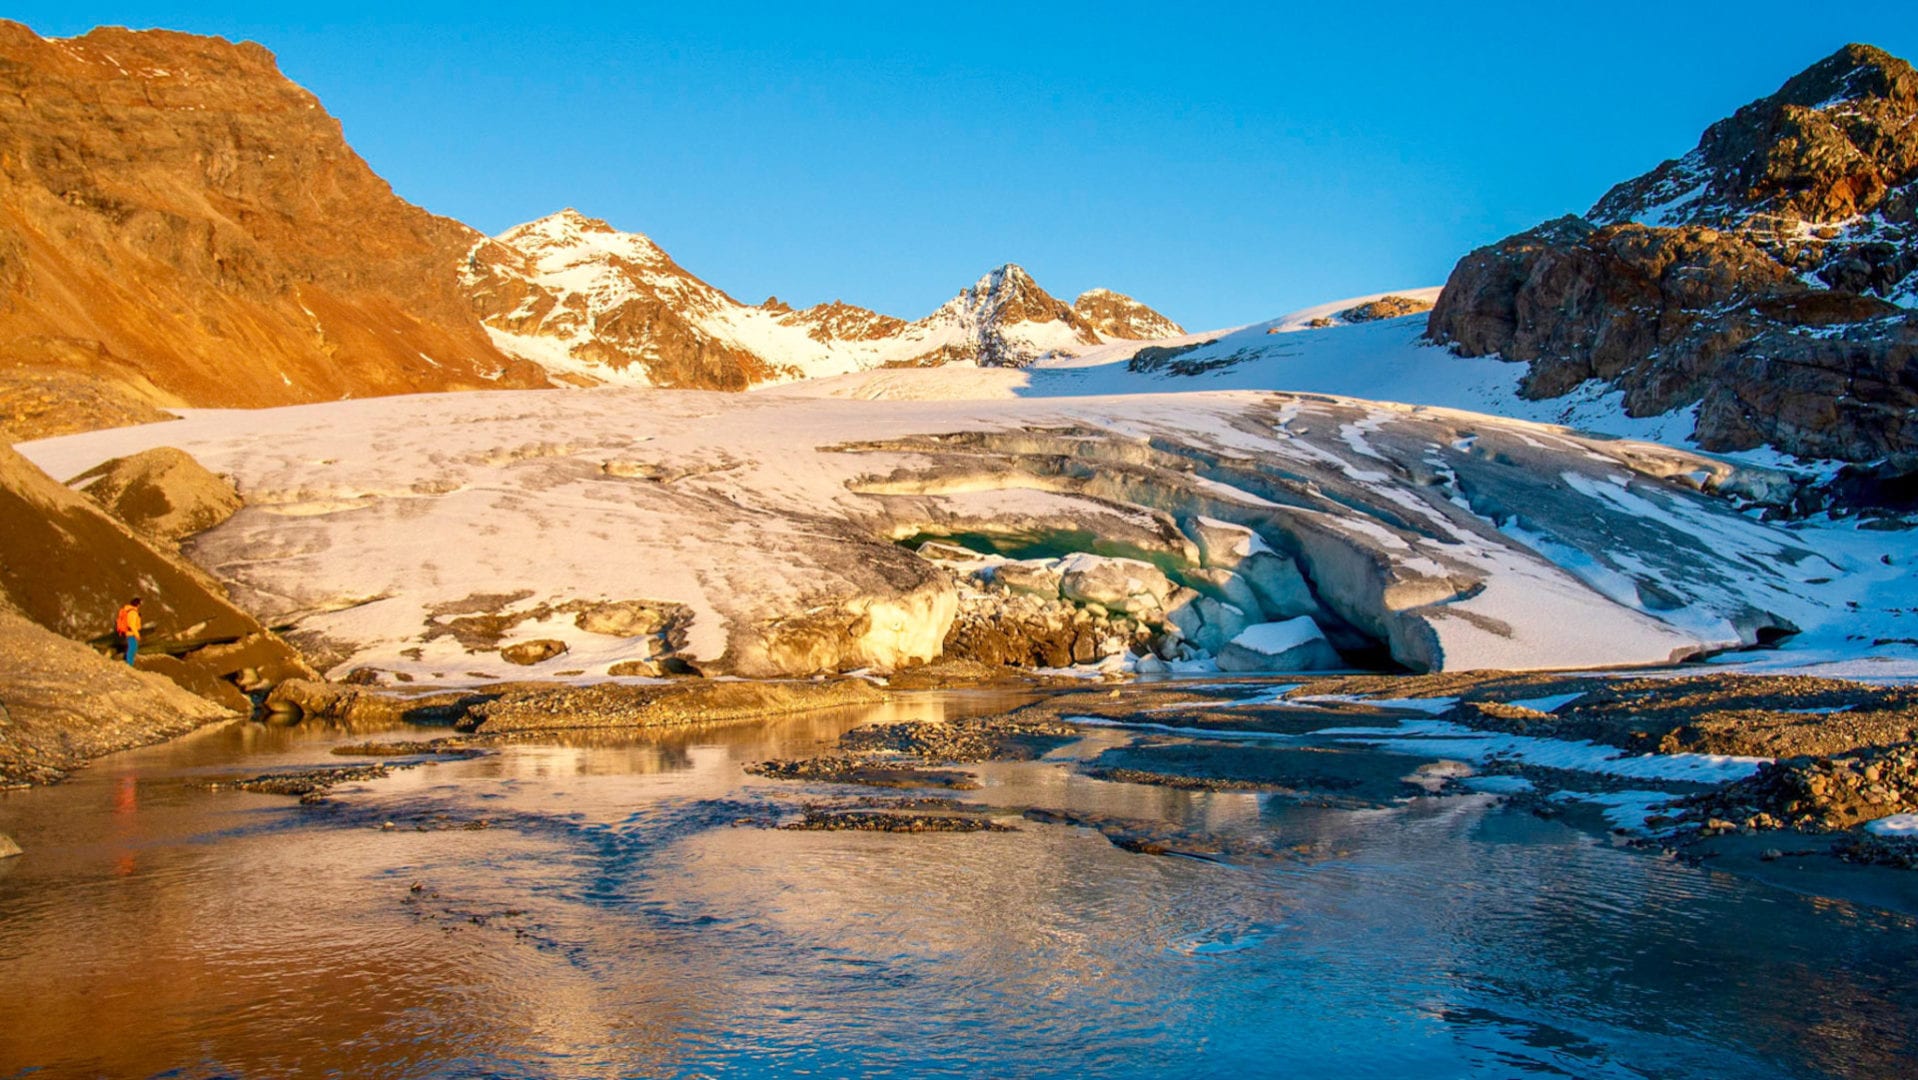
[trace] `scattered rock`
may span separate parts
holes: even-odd
[[[888,788],[937,788],[951,790],[974,790],[981,786],[974,775],[960,771],[922,768],[909,765],[884,765],[865,758],[829,755],[820,757],[756,762],[745,766],[746,773],[779,780],[810,781]]]
[[[500,655],[503,660],[518,665],[529,666],[544,662],[568,651],[568,646],[563,642],[556,639],[536,639],[500,648]]]
[[[820,709],[869,705],[885,701],[886,694],[860,678],[816,682],[682,681],[660,684],[601,683],[590,686],[525,685],[505,688],[475,702],[455,724],[458,730],[494,734],[591,728],[654,728],[748,720]]]
[[[1060,574],[1059,596],[1081,604],[1097,604],[1111,611],[1140,614],[1162,609],[1175,587],[1158,567],[1143,561],[1080,553],[1064,557],[1057,566]]]
[[[940,832],[944,833],[1013,832],[1019,831],[1016,827],[976,814],[944,814],[901,812],[859,808],[814,808],[808,807],[800,819],[779,825],[780,829],[806,831],[870,831],[896,833]]]
[[[1338,312],[1337,317],[1347,323],[1360,323],[1401,317],[1431,310],[1434,305],[1431,301],[1396,295],[1387,295]]]
[[[1894,746],[1862,749],[1838,756],[1790,758],[1763,765],[1753,776],[1686,801],[1682,819],[1692,821],[1706,834],[1729,832],[1744,827],[1767,829],[1787,828],[1805,832],[1839,832],[1891,814],[1918,812],[1918,744],[1907,743]]]
[[[214,790],[231,788],[250,792],[298,797],[302,803],[311,804],[325,801],[327,792],[340,784],[386,778],[393,770],[417,767],[418,762],[385,762],[363,765],[294,769],[241,779],[208,781],[205,786]]]

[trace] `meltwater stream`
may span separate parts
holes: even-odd
[[[1905,915],[1801,895],[1658,858],[1475,795],[1413,800],[1388,810],[1308,809],[1256,794],[1191,792],[1087,779],[1065,761],[1131,736],[1106,730],[1046,761],[984,765],[973,803],[1097,812],[1264,841],[1279,854],[1222,862],[1127,853],[1093,830],[1007,818],[1018,832],[951,834],[777,831],[737,824],[847,792],[745,776],[744,762],[814,752],[857,723],[1003,710],[1005,695],[945,692],[867,709],[700,730],[514,745],[340,789],[326,805],[203,787],[203,780],[294,764],[341,764],[331,744],[417,734],[233,725],[101,761],[61,787],[0,795],[0,823],[29,853],[0,863],[0,1077],[24,1076],[1339,1076],[1911,1076],[1918,1068],[1918,931]]]

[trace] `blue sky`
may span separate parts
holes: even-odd
[[[47,35],[70,35],[100,24],[165,27],[260,41],[343,122],[349,142],[407,199],[491,233],[568,205],[653,237],[689,269],[748,303],[774,293],[796,306],[836,298],[916,318],[998,263],[1016,260],[1062,298],[1100,284],[1133,294],[1196,330],[1226,326],[1349,295],[1441,282],[1460,253],[1549,217],[1585,209],[1610,185],[1691,148],[1703,127],[1852,39],[1918,58],[1918,17],[1906,3],[1854,2],[1837,11],[1801,3],[1368,5],[1041,4],[630,6],[611,11],[571,4],[196,6],[65,2],[14,4],[8,15]]]

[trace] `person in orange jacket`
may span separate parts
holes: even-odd
[[[137,595],[120,608],[116,616],[115,625],[115,634],[122,644],[125,662],[130,666],[135,666],[141,637],[142,625],[140,610],[143,600]]]

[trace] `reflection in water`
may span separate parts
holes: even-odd
[[[1206,793],[1090,780],[1071,765],[1131,736],[1102,730],[1039,761],[974,766],[985,786],[962,797],[987,806],[1067,809],[1262,841],[1279,855],[1230,863],[1126,854],[1091,830],[1026,822],[1014,834],[918,835],[774,832],[732,825],[835,793],[743,775],[744,762],[814,752],[856,723],[1004,709],[1003,695],[920,695],[884,707],[634,738],[594,729],[340,788],[321,806],[198,786],[206,778],[293,764],[335,763],[325,749],[367,732],[235,725],[101,762],[64,787],[0,796],[0,822],[30,853],[0,866],[0,1075],[31,1067],[105,1075],[629,1076],[895,1072],[904,1075],[1263,1075],[1886,1076],[1909,1064],[1918,1011],[1911,921],[1875,909],[1831,905],[1650,857],[1468,795],[1358,812],[1308,808],[1246,792]]]

